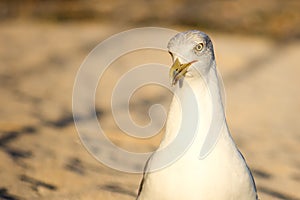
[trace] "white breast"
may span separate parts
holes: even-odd
[[[217,92],[215,91],[207,91],[207,87],[205,83],[200,79],[187,79],[185,84],[189,83],[195,91],[200,113],[198,124],[197,133],[192,144],[182,157],[169,166],[158,171],[149,173],[145,175],[144,184],[138,200],[184,200],[182,199],[197,200],[201,199],[210,200],[256,200],[256,194],[250,174],[250,173],[244,160],[241,156],[229,133],[225,120],[216,144],[211,153],[204,159],[199,159],[199,154],[209,127],[213,122],[211,110],[212,102],[210,92]],[[188,103],[188,98],[192,98],[185,88],[185,85],[176,91],[182,105],[174,98],[171,105],[166,128],[166,135],[160,146],[161,149],[171,143],[178,133],[181,118],[180,117],[184,109],[192,109]],[[154,155],[149,163],[150,167],[156,162],[160,162],[159,155]],[[184,134],[191,131],[187,128],[183,130]],[[214,81],[214,76],[209,78]],[[194,116],[182,116],[185,117],[196,117]],[[216,90],[219,88],[216,85]]]

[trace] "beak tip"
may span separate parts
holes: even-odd
[[[194,63],[198,61],[195,60],[188,63],[182,64],[179,61],[177,57],[175,61],[173,64],[170,69],[169,74],[171,85],[172,86],[176,85],[179,79],[183,78],[187,72],[188,68]]]

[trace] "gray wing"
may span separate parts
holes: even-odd
[[[245,159],[241,152],[238,150],[239,153],[242,158],[246,164],[246,166],[248,170],[249,174],[253,184],[254,190],[256,194],[256,200],[259,200],[258,197],[257,191],[256,184],[251,171],[247,164]]]
[[[139,197],[143,189],[144,183],[146,178],[146,174],[148,167],[149,163],[155,152],[148,158],[148,159],[145,164],[145,166],[143,172],[143,177],[140,183],[140,184],[137,197],[136,200],[138,200]]]

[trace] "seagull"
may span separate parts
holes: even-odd
[[[212,41],[207,34],[197,30],[192,30],[176,34],[168,43],[168,50],[171,55],[173,62],[169,75],[171,80],[171,84],[175,89],[166,124],[166,129],[165,134],[158,149],[152,154],[146,163],[142,180],[138,191],[137,200],[237,200],[258,200],[257,192],[254,180],[250,170],[242,154],[238,149],[231,136],[226,121],[222,98],[222,93],[218,76]],[[192,122],[196,120],[197,124],[193,139],[183,153],[170,164],[155,170],[151,170],[151,166],[157,166],[157,163],[164,159],[158,152],[171,144],[176,138],[178,134],[189,135],[192,131]],[[192,103],[194,98],[198,104]]]

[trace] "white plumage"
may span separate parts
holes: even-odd
[[[165,136],[159,148],[160,149],[165,147],[173,141],[177,134],[181,133],[185,134],[190,133],[189,124],[189,119],[197,119],[197,128],[194,140],[187,150],[180,158],[170,165],[157,171],[149,172],[150,167],[160,161],[160,154],[153,154],[147,164],[137,199],[142,200],[222,200],[257,200],[256,187],[250,171],[243,157],[237,148],[231,136],[227,127],[219,85],[213,47],[210,39],[205,33],[198,31],[187,31],[176,35],[169,41],[168,48],[173,58],[174,64],[171,69],[170,74],[172,81],[176,88],[174,97],[170,107],[166,128]],[[215,143],[205,158],[201,159],[199,157],[200,152],[205,142],[206,136],[210,137],[211,126],[218,126],[220,119],[222,120],[222,125],[219,130]],[[197,106],[189,103],[192,98],[196,98]]]

